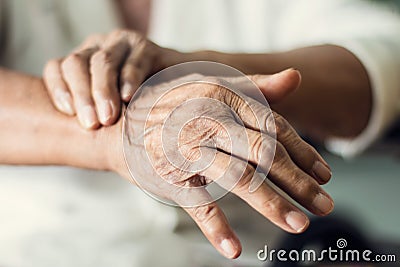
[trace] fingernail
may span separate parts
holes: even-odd
[[[321,193],[318,193],[313,202],[313,206],[317,209],[323,214],[327,214],[331,212],[333,208],[333,203],[328,197]]]
[[[290,72],[296,70],[296,68],[295,70],[292,66],[291,68],[286,69],[278,73],[277,73],[274,75],[273,76],[277,75],[277,76],[285,74],[288,72]]]
[[[113,104],[111,100],[105,100],[100,103],[99,112],[99,118],[102,124],[107,124],[112,117],[114,112]]]
[[[121,90],[121,96],[124,100],[128,100],[131,96],[131,93],[133,88],[131,84],[126,82],[123,86]]]
[[[327,181],[331,178],[332,174],[331,170],[325,165],[321,162],[320,161],[316,161],[313,165],[312,169],[313,173],[318,177],[314,177],[321,179],[321,180],[326,182]]]
[[[265,82],[270,82],[268,83],[273,84],[275,82],[280,82],[282,78],[282,75],[285,75],[285,73],[292,70],[293,69],[286,69],[282,71],[277,73],[270,76],[266,76],[262,79],[264,80],[265,78]]]
[[[320,159],[319,159],[322,163],[323,164],[330,170],[331,170],[329,164],[323,159],[325,158],[320,157]]]
[[[70,115],[74,115],[74,110],[72,106],[72,99],[70,94],[61,89],[56,89],[55,91],[55,95],[54,95],[57,107],[62,111]]]
[[[294,230],[298,233],[302,232],[308,225],[309,222],[307,217],[304,215],[298,212],[294,211],[291,211],[287,214],[286,219],[286,223]]]
[[[237,253],[236,248],[232,241],[229,239],[224,239],[221,243],[220,245],[226,256],[230,258],[233,258],[236,254]]]
[[[88,129],[92,128],[96,125],[97,121],[97,118],[95,110],[90,106],[85,106],[78,112],[81,123],[84,127]]]

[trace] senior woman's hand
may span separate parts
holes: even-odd
[[[127,162],[135,182],[144,190],[159,199],[170,200],[183,207],[194,220],[211,243],[221,254],[229,258],[237,258],[241,251],[241,245],[223,213],[205,187],[213,182],[239,196],[257,211],[281,228],[292,233],[301,233],[307,228],[309,221],[304,212],[285,198],[269,183],[264,180],[260,172],[268,175],[268,179],[298,203],[316,215],[326,215],[333,210],[333,200],[320,186],[328,181],[331,175],[329,167],[316,150],[302,140],[284,118],[259,102],[236,91],[218,84],[219,79],[199,76],[198,82],[187,82],[187,77],[183,77],[181,81],[174,81],[155,86],[150,86],[136,96],[126,112],[124,147]]]
[[[69,115],[77,114],[82,127],[93,130],[101,125],[110,125],[116,122],[120,114],[121,100],[129,101],[137,88],[147,77],[165,67],[162,55],[166,53],[169,49],[163,49],[136,32],[124,30],[118,30],[106,35],[92,35],[80,46],[65,58],[49,60],[42,74],[52,100],[58,110]]]

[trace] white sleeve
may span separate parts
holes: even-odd
[[[368,124],[361,134],[353,139],[333,138],[326,140],[326,147],[332,152],[345,157],[352,157],[364,151],[373,143],[385,134],[399,116],[400,110],[400,15],[388,9],[382,7],[373,5],[364,0],[365,4],[360,2],[359,9],[359,13],[354,14],[355,18],[351,21],[351,11],[347,16],[349,19],[347,23],[360,24],[360,26],[355,25],[353,33],[349,32],[347,38],[338,38],[335,40],[331,40],[331,43],[344,47],[354,54],[361,62],[364,66],[369,76],[373,99],[372,108]],[[343,12],[339,8],[336,12]],[[360,16],[365,16],[362,21]],[[353,6],[354,12],[357,7]]]
[[[362,152],[383,135],[398,117],[400,113],[400,15],[388,6],[384,6],[378,2],[368,1],[327,0],[322,1],[317,0],[313,1],[298,1],[296,9],[292,9],[291,14],[286,14],[286,19],[300,13],[302,17],[297,16],[296,21],[285,21],[286,24],[296,25],[297,31],[293,30],[287,32],[283,39],[284,43],[297,47],[326,44],[338,45],[350,51],[358,58],[365,68],[369,76],[373,97],[373,105],[368,125],[359,136],[352,139],[332,138],[326,141],[326,145],[329,150],[344,157],[352,157]],[[303,29],[310,29],[306,34]],[[292,43],[288,44],[290,38]],[[299,27],[303,28],[301,32]]]
[[[332,138],[326,141],[326,147],[332,152],[345,157],[352,157],[362,152],[366,149],[375,141],[381,137],[393,123],[397,119],[400,112],[400,36],[392,35],[394,36],[386,38],[382,37],[376,39],[352,40],[338,44],[355,54],[365,67],[368,73],[372,90],[373,100],[372,110],[368,124],[361,134],[353,139]],[[400,29],[398,29],[397,33],[400,33]]]

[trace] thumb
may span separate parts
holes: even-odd
[[[299,71],[291,68],[275,74],[271,75],[250,75],[248,76],[259,88],[263,94],[266,98],[268,102],[272,103],[276,103],[282,100],[287,96],[294,91],[300,86],[301,80],[301,75]]]

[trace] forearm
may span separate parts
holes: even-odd
[[[318,139],[323,139],[329,136],[344,137],[353,137],[360,133],[365,127],[368,121],[372,103],[371,88],[366,70],[356,57],[344,48],[329,45],[309,47],[286,52],[270,54],[228,54],[210,51],[203,51],[185,54],[181,58],[175,57],[184,61],[193,60],[209,60],[223,63],[234,67],[247,74],[271,74],[292,67],[296,68],[301,72],[303,80],[300,89],[273,107],[285,117],[302,132]]]
[[[110,169],[107,150],[104,144],[109,144],[103,131],[87,131],[82,129],[75,118],[66,116],[56,111],[52,104],[42,81],[37,78],[0,69],[0,160],[0,164],[57,165],[67,165],[76,167],[96,169]]]

